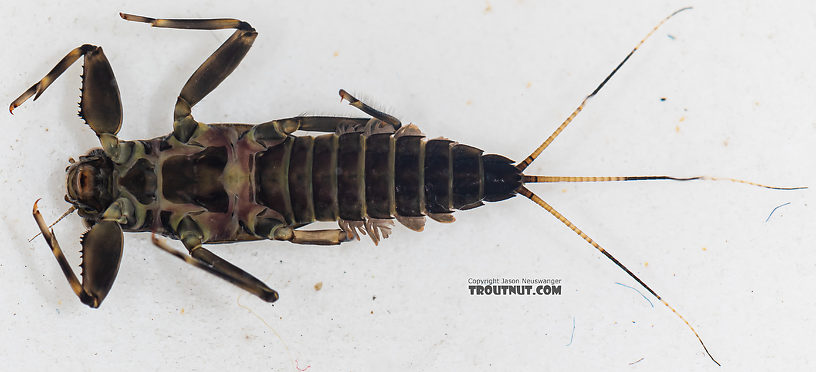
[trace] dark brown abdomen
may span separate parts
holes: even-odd
[[[387,219],[396,216],[417,217],[432,213],[451,213],[457,209],[469,209],[482,205],[482,200],[496,199],[485,193],[485,163],[492,164],[498,159],[510,160],[496,155],[482,155],[482,150],[443,139],[425,141],[424,137],[408,135],[397,137],[392,134],[375,134],[367,137],[361,133],[329,134],[317,137],[289,137],[284,142],[255,155],[255,196],[258,203],[275,210],[285,217],[288,225],[302,225],[317,221],[332,221],[336,220],[361,221],[367,218]]]

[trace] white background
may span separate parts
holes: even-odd
[[[662,17],[689,4],[696,8],[676,16],[654,35],[527,172],[551,175],[718,175],[783,186],[816,186],[815,46],[816,7],[809,3],[668,1],[563,2],[522,0],[507,2],[313,2],[142,1],[137,5],[114,1],[80,5],[75,1],[4,4],[1,102],[10,102],[41,77],[69,50],[85,42],[103,46],[116,74],[125,108],[121,139],[151,138],[170,132],[174,99],[190,74],[231,32],[156,29],[118,19],[118,11],[157,17],[234,17],[248,21],[261,33],[242,65],[193,111],[197,119],[208,122],[257,122],[303,114],[359,116],[359,112],[338,100],[341,87],[407,122],[417,123],[429,137],[444,136],[519,160],[530,153]],[[562,369],[716,370],[686,326],[658,302],[653,308],[634,291],[614,283],[637,284],[544,210],[521,197],[456,214],[457,222],[447,226],[430,221],[422,234],[399,227],[379,247],[366,240],[335,247],[296,246],[273,242],[216,246],[212,250],[280,290],[281,299],[273,307],[204,272],[187,266],[149,244],[149,234],[128,234],[118,280],[101,308],[93,311],[77,301],[43,239],[26,242],[37,230],[29,211],[36,198],[48,221],[64,212],[64,166],[99,143],[76,115],[80,68],[78,62],[39,99],[2,118],[2,259],[0,263],[0,358],[7,370],[160,370],[343,370],[523,370]],[[635,182],[631,183],[531,185],[535,191],[625,263],[692,322],[726,370],[804,368],[813,364],[815,269],[813,191],[775,191],[726,182]],[[563,278],[563,295],[556,297],[470,297],[466,281],[472,277]],[[73,215],[55,227],[70,260],[78,265],[80,219]],[[790,201],[769,218],[772,208]]]

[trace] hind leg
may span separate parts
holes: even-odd
[[[177,233],[190,255],[186,255],[170,247],[153,234],[152,241],[156,246],[191,265],[211,273],[255,295],[266,302],[275,302],[279,297],[278,293],[247,272],[216,255],[202,246],[203,235],[197,224],[188,216],[181,220],[177,229]]]

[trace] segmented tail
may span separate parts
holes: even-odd
[[[546,210],[603,254],[669,308],[684,322],[697,338],[710,358],[719,366],[721,364],[715,360],[696,331],[686,319],[634,274],[612,255],[571,222],[540,198],[522,185],[515,191],[528,198]],[[553,141],[573,120],[583,109],[589,99],[598,93],[611,78],[626,62],[645,41],[662,25],[673,16],[683,11],[692,8],[688,7],[677,10],[659,22],[628,54],[602,82],[591,92],[555,131],[537,148],[526,158],[515,166],[520,171],[526,169]],[[524,182],[558,182],[570,179],[569,177],[557,177],[553,178],[541,176],[524,176]],[[607,179],[591,177],[587,178],[575,177],[573,182],[585,182],[607,180],[611,181],[626,180],[626,176],[622,179],[615,177]],[[659,176],[655,179],[672,179],[665,177]]]
[[[720,367],[720,363],[716,361],[708,350],[702,339],[692,325],[666,301],[646,284],[637,276],[611,254],[565,217],[553,208],[539,197],[523,186],[517,191],[522,195],[528,198],[546,210],[604,255],[616,265],[624,271],[656,298],[659,300],[682,320],[693,333],[700,343],[709,357]]]
[[[716,361],[708,350],[699,334],[689,322],[666,301],[612,255],[561,214],[522,184],[515,191],[526,197],[546,210],[605,256],[678,316],[687,326],[702,345],[707,354],[719,367],[720,363]],[[738,179],[704,176],[689,177],[685,178],[665,176],[636,176],[614,177],[573,177],[522,175],[522,183],[571,182],[598,182],[621,181],[661,180],[684,181],[700,180],[715,181],[728,181],[777,190],[795,190],[804,189],[807,187],[780,187],[770,186]],[[629,53],[615,68],[579,105],[555,131],[531,154],[515,166],[520,171],[526,169],[553,141],[582,110],[589,99],[598,93],[601,89],[647,39],[670,18],[683,11],[692,8],[688,7],[677,10],[659,22]]]
[[[727,181],[755,186],[775,190],[794,190],[807,189],[807,187],[782,187],[770,186],[753,182],[732,178],[704,176],[687,177],[683,178],[679,177],[663,176],[617,176],[595,177],[548,176],[523,175],[522,179],[524,183],[543,183],[566,182],[599,182],[622,181],[664,180],[681,181],[691,181],[695,180],[714,181]]]

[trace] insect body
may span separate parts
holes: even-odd
[[[235,28],[233,35],[192,75],[179,96],[174,111],[174,132],[151,140],[123,141],[116,137],[122,121],[121,104],[114,74],[101,48],[87,44],[70,51],[50,73],[11,104],[10,111],[32,96],[36,99],[67,67],[83,56],[83,80],[80,115],[100,139],[101,145],[67,167],[67,200],[91,228],[82,239],[82,281],[81,285],[35,206],[35,217],[77,295],[87,306],[99,307],[115,279],[122,252],[122,232],[148,231],[182,241],[192,257],[182,255],[155,238],[156,245],[271,302],[278,299],[278,293],[244,271],[211,253],[202,244],[267,239],[290,241],[299,244],[335,245],[366,233],[376,243],[390,234],[393,218],[413,230],[422,231],[426,216],[441,222],[453,222],[453,210],[476,208],[484,201],[498,201],[514,196],[522,181],[521,171],[502,155],[484,155],[482,150],[445,139],[427,140],[415,125],[402,126],[398,119],[374,109],[341,90],[341,97],[374,118],[298,117],[277,120],[257,125],[200,123],[192,118],[191,108],[222,81],[238,65],[258,34],[245,22],[229,19],[197,20],[165,20],[122,14],[125,20],[151,23],[155,27],[212,29]],[[341,228],[326,230],[305,230],[301,228],[315,221],[338,221]],[[292,136],[296,130],[328,133],[317,136]]]
[[[87,306],[98,307],[109,291],[116,276],[123,249],[123,231],[148,231],[182,241],[190,255],[176,251],[154,236],[154,244],[189,263],[233,283],[268,302],[277,301],[278,293],[251,275],[210,252],[204,244],[266,239],[289,241],[298,244],[335,245],[367,233],[375,243],[390,235],[393,218],[414,231],[422,231],[427,217],[440,222],[453,222],[452,211],[469,209],[520,194],[540,205],[605,255],[671,309],[668,303],[586,234],[525,187],[524,183],[706,179],[701,177],[683,179],[664,176],[620,177],[554,177],[523,175],[524,169],[544,150],[635,51],[637,46],[540,147],[518,164],[500,155],[483,154],[482,150],[446,139],[426,139],[418,128],[372,108],[342,90],[340,96],[372,118],[296,117],[257,124],[205,124],[194,120],[190,110],[236,68],[258,35],[248,23],[234,19],[170,20],[120,14],[125,20],[149,23],[155,27],[194,29],[236,29],[230,38],[204,62],[183,87],[175,105],[172,134],[148,140],[124,141],[116,137],[122,122],[122,110],[116,80],[101,47],[85,44],[71,51],[45,77],[10,104],[10,112],[33,95],[35,99],[75,60],[84,57],[80,116],[99,137],[101,145],[67,167],[67,200],[91,228],[83,236],[81,281],[75,276],[57,241],[34,204],[34,217],[75,293]],[[339,228],[326,230],[302,229],[314,221],[339,221]],[[293,136],[297,130],[323,134],[315,136]],[[651,34],[676,11],[652,30]]]

